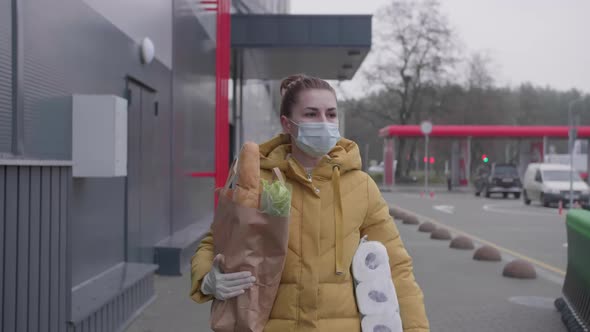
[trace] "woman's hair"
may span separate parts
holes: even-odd
[[[307,76],[303,74],[296,74],[283,79],[280,86],[280,91],[282,98],[280,108],[280,115],[289,118],[291,117],[291,112],[293,105],[295,105],[298,97],[300,93],[306,90],[315,89],[326,90],[330,91],[335,95],[336,95],[335,91],[329,83],[319,78]]]

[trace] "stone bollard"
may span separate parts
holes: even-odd
[[[517,259],[505,265],[503,272],[503,276],[511,278],[524,279],[536,279],[537,274],[534,266],[530,263],[523,260]]]
[[[500,252],[495,248],[487,245],[485,245],[478,249],[474,254],[473,258],[474,260],[485,261],[501,261],[502,259]]]
[[[413,215],[406,215],[403,220],[403,224],[413,225],[417,225],[420,224],[420,223],[417,217]]]
[[[436,226],[433,223],[429,222],[424,222],[419,226],[418,231],[421,232],[430,233],[436,230]]]
[[[450,248],[462,250],[473,250],[475,247],[473,242],[469,237],[463,236],[457,236],[452,240],[450,244]]]
[[[447,229],[443,228],[436,228],[431,234],[431,239],[440,240],[450,240],[453,238],[452,237],[450,233]]]

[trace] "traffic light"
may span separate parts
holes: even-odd
[[[430,164],[434,164],[435,162],[435,157],[430,157]]]
[[[484,163],[488,163],[489,161],[489,159],[487,155],[485,154],[482,155],[482,160]]]

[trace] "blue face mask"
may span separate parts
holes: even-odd
[[[299,124],[289,120],[299,128],[297,137],[294,137],[295,143],[303,152],[312,157],[320,157],[326,155],[334,147],[341,137],[339,131],[338,124],[323,122],[304,122]]]

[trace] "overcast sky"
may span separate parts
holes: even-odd
[[[494,76],[498,83],[515,86],[524,81],[529,81],[539,85],[549,85],[558,89],[576,88],[590,93],[590,0],[441,0],[442,8],[456,31],[466,52],[475,51],[487,51],[494,61]],[[389,0],[291,0],[291,10],[293,14],[372,14]]]

